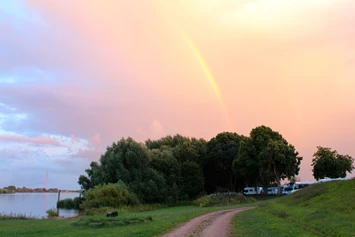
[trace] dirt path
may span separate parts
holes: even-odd
[[[208,236],[214,237],[219,236],[217,237],[222,237],[227,236],[233,216],[240,212],[250,209],[255,207],[247,207],[243,208],[233,209],[227,210],[223,210],[206,214],[195,218],[184,224],[180,227],[167,234],[163,235],[163,237],[172,237],[193,236],[210,237]]]

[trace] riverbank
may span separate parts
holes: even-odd
[[[0,188],[0,194],[5,194],[12,193],[16,193],[13,191],[8,189],[4,189]]]

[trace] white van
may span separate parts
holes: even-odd
[[[244,190],[244,195],[255,195],[262,194],[263,192],[263,188],[261,187],[257,187],[257,191],[256,192],[255,187],[245,187]]]
[[[269,187],[267,190],[268,195],[278,195],[278,187]],[[281,193],[281,195],[284,190],[285,186],[283,184],[281,187],[280,185]]]
[[[306,181],[308,182],[299,182],[291,183],[286,187],[284,189],[282,193],[282,194],[286,195],[291,194],[308,186],[312,184],[314,184],[314,182],[310,181]]]

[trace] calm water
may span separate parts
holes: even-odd
[[[0,213],[5,214],[24,214],[27,216],[33,216],[39,218],[48,216],[45,211],[52,208],[56,209],[56,205],[58,198],[58,193],[15,193],[13,194],[0,194]],[[59,209],[59,215],[66,217],[78,215],[78,211],[72,210]],[[60,200],[67,198],[79,197],[79,193],[60,193]]]

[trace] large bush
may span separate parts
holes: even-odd
[[[86,192],[84,196],[85,200],[81,206],[84,209],[95,208],[106,207],[110,207],[117,208],[126,205],[134,205],[139,204],[137,197],[133,193],[129,191],[128,187],[121,181],[117,182],[119,183],[114,184],[98,185]]]

